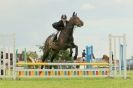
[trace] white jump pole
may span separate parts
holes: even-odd
[[[109,59],[110,63],[109,61],[110,65],[110,76],[116,77],[116,76],[120,76],[124,77],[125,80],[127,76],[126,61],[126,35],[125,34],[122,36],[114,36],[110,34],[109,37],[109,49],[110,61]],[[114,61],[114,63],[112,63],[112,62],[112,57]],[[116,63],[116,61],[119,61],[119,63]],[[122,68],[120,67],[124,66],[123,69]],[[120,46],[122,43],[122,47]],[[122,69],[123,71],[123,75],[122,73]],[[123,62],[123,63],[120,62],[124,61]],[[118,67],[119,69],[117,69]],[[118,70],[118,72],[116,71]],[[119,71],[119,75],[118,74]]]
[[[16,79],[16,40],[15,42],[16,38],[16,34],[14,32],[13,37],[13,79]]]
[[[121,50],[121,46],[119,46],[119,52],[120,50],[119,56],[118,60],[119,58],[119,75],[122,75],[122,71],[120,70],[122,70],[121,66],[122,68],[121,62],[122,62],[121,58],[122,54]],[[118,39],[120,45],[121,38]]]
[[[128,78],[127,77],[127,66],[126,62],[127,64],[126,59],[126,35],[124,33],[123,40],[124,38],[123,44],[124,42],[123,47],[123,57],[124,61],[123,59],[124,63],[124,79]]]
[[[4,68],[6,68],[5,64],[6,66],[5,61],[5,56],[4,52],[5,54],[5,49],[3,49],[3,67],[2,65],[3,69],[3,77],[7,76],[5,75],[6,73],[6,69]]]
[[[117,58],[116,55],[117,55],[116,50],[116,39],[117,38],[113,37],[114,43],[114,51],[113,55],[114,57],[113,56],[114,62],[114,77],[116,77],[117,73],[117,69],[116,58]]]
[[[113,70],[112,65],[113,65],[112,62],[112,37],[111,39],[112,35],[110,33],[109,36],[109,54],[110,60],[109,58],[109,63],[110,67],[109,65],[110,69],[109,67],[110,71],[110,77],[114,76],[113,75],[113,73],[112,68]]]
[[[8,71],[8,76],[11,77],[11,63],[10,65],[11,61],[11,51],[10,53],[11,49],[10,51],[11,47],[10,46],[11,42],[10,38],[12,37],[12,35],[9,35],[7,39],[8,40],[10,41],[7,41],[7,49],[6,54],[7,52],[7,58],[5,58],[9,61],[7,62],[8,64],[8,69],[7,67]],[[11,36],[11,37],[10,37],[10,36]]]
[[[15,71],[14,70],[16,66],[14,66],[14,62],[15,63],[17,63],[13,60],[16,60],[15,56],[17,55],[14,53],[15,49],[15,34],[0,34],[0,77],[3,78],[13,78],[14,76],[12,75],[15,75]],[[13,61],[11,61],[12,58]],[[13,65],[11,64],[12,62],[13,64]],[[13,54],[13,58],[12,56]],[[12,68],[13,66],[13,70]]]

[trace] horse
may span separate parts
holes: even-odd
[[[44,44],[43,52],[42,61],[43,63],[46,59],[46,57],[47,59],[49,55],[51,55],[51,59],[50,62],[53,62],[54,59],[61,49],[62,50],[67,50],[69,47],[70,51],[70,57],[72,57],[72,53],[73,53],[72,49],[75,48],[75,53],[74,60],[78,59],[77,58],[78,52],[78,47],[74,42],[73,34],[74,28],[75,26],[80,27],[84,25],[82,24],[84,24],[82,20],[80,20],[80,18],[76,15],[78,14],[74,12],[72,16],[69,20],[67,24],[66,25],[63,30],[61,30],[58,40],[55,42],[53,42],[53,40],[55,36],[55,34],[50,35],[46,40]],[[42,70],[43,66],[43,64],[41,67]]]
[[[107,63],[109,63],[109,61],[111,58],[108,57],[110,56],[104,55],[103,54],[102,61],[103,61]],[[113,62],[114,64],[114,59],[112,54],[112,64]]]

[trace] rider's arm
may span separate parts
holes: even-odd
[[[61,20],[58,22],[56,22],[52,24],[53,27],[59,31],[63,29],[64,26],[62,21]]]

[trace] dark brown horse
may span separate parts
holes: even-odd
[[[78,46],[74,44],[73,34],[74,28],[74,26],[80,27],[83,26],[83,23],[80,19],[75,12],[74,12],[72,16],[68,22],[65,28],[61,31],[58,39],[57,42],[53,42],[53,38],[55,37],[55,34],[50,35],[46,40],[44,45],[43,54],[42,62],[44,62],[49,55],[51,55],[51,61],[52,63],[54,59],[59,52],[61,50],[65,50],[69,48],[70,48],[70,56],[72,56],[72,48],[75,48],[75,54],[74,59],[77,59],[78,51]],[[43,66],[40,67],[43,68]]]

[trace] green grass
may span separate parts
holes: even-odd
[[[42,79],[29,79],[13,80],[0,80],[0,88],[133,88],[133,71],[129,71],[131,72],[128,72],[129,78],[125,80],[121,78],[113,78],[115,79],[111,78],[65,78],[59,79],[55,78],[53,79],[49,78],[48,80],[48,78]]]

